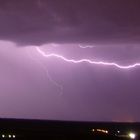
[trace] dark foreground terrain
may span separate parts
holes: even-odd
[[[140,129],[140,123],[113,123],[89,122],[73,122],[53,121],[48,121],[30,120],[26,120],[6,119],[0,119],[0,140],[4,139],[27,140],[82,140],[105,139],[116,140],[139,139]]]

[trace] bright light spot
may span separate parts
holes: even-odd
[[[116,131],[119,133],[120,133],[120,131]]]
[[[95,130],[96,129],[92,129],[93,133]]]
[[[134,133],[129,133],[129,137],[132,139],[135,139],[136,138],[136,134]]]
[[[105,132],[108,133],[108,131]]]
[[[14,138],[17,136],[13,135],[13,139]]]
[[[13,136],[10,135],[7,137],[11,138]]]
[[[5,135],[2,135],[2,138],[5,138]]]

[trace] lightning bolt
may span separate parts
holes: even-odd
[[[41,54],[43,57],[48,57],[46,58],[53,57],[58,58],[67,62],[74,63],[74,64],[83,63],[87,63],[96,65],[100,65],[109,66],[116,67],[120,69],[130,69],[140,66],[140,63],[136,63],[131,65],[120,65],[114,62],[107,62],[99,61],[95,61],[88,59],[81,59],[79,60],[69,59],[61,55],[55,54],[56,53],[47,54],[38,47],[36,47],[37,52]]]
[[[45,71],[46,75],[50,82],[58,88],[60,89],[60,91],[59,95],[62,95],[63,93],[63,86],[58,83],[58,82],[54,80],[49,72],[49,70],[47,70],[46,65],[43,64],[40,60],[33,57],[30,53],[28,49],[26,49],[27,54],[29,57],[30,59],[31,57],[31,61],[32,60],[39,64],[44,71]]]
[[[96,47],[94,46],[89,45],[85,46],[79,45],[79,47],[83,49],[90,48],[90,49]]]

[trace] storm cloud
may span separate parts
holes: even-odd
[[[67,0],[26,0],[22,1],[16,0],[0,0],[0,40],[6,40],[15,42],[20,44],[24,46],[28,44],[37,45],[48,43],[88,43],[122,43],[139,43],[140,37],[140,21],[139,16],[140,10],[139,8],[140,2],[136,0],[135,1],[129,0],[105,0],[73,0],[75,1]]]

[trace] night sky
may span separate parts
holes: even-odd
[[[123,121],[127,122],[140,121],[140,113],[139,109],[140,103],[140,66],[135,67],[128,69],[121,69],[115,66],[90,64],[91,63],[71,63],[56,57],[45,57],[35,49],[38,48],[46,54],[57,54],[69,59],[77,60],[86,59],[98,62],[100,61],[110,63],[115,63],[122,66],[132,65],[136,63],[140,63],[140,1],[138,0],[53,0],[0,0],[0,118],[23,118],[34,119],[57,120],[92,121]]]

